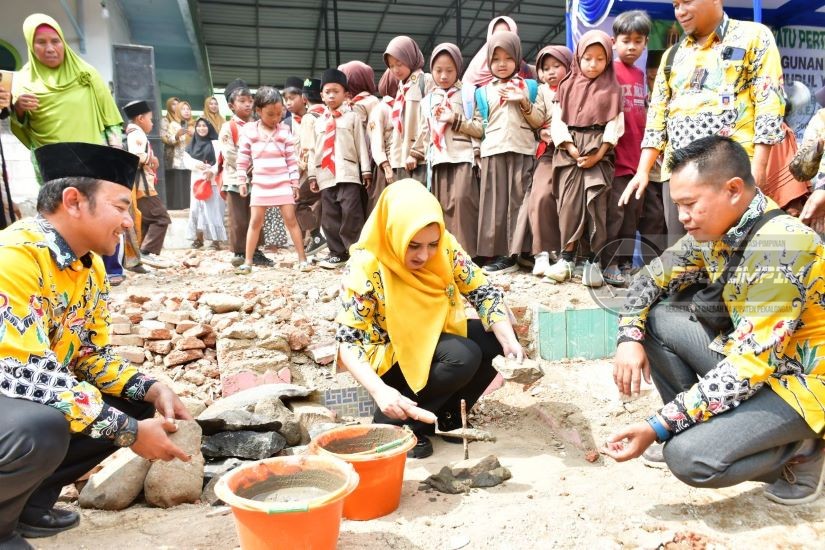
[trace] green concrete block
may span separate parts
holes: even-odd
[[[618,316],[610,311],[602,309],[569,309],[562,312],[541,311],[538,316],[539,328],[539,354],[543,360],[558,360],[566,358],[576,358],[595,359],[608,357],[614,355],[616,335],[618,330]]]

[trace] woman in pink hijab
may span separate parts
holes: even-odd
[[[514,20],[507,16],[499,16],[492,19],[488,25],[487,40],[470,62],[462,78],[462,97],[468,119],[472,117],[474,106],[474,96],[476,88],[484,86],[492,81],[493,77],[487,61],[488,43],[493,34],[500,31],[508,31],[518,34],[517,26]],[[522,59],[518,75],[526,79],[536,79],[535,71]]]

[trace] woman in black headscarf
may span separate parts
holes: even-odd
[[[187,169],[191,170],[190,214],[187,235],[192,241],[192,248],[201,248],[206,240],[212,241],[212,249],[220,249],[220,243],[228,239],[224,223],[225,204],[219,193],[219,189],[215,181],[215,175],[217,171],[217,157],[214,144],[218,139],[218,135],[214,128],[203,118],[199,118],[195,124],[195,132],[190,143],[186,148],[184,160]],[[208,188],[208,196],[205,196]]]

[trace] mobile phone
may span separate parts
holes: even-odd
[[[0,89],[11,93],[13,76],[15,74],[11,71],[5,70],[0,70]]]

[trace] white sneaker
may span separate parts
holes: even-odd
[[[604,285],[604,281],[601,268],[599,262],[593,262],[585,261],[582,277],[582,284],[589,287],[600,287]]]
[[[538,276],[543,276],[547,271],[550,267],[549,254],[548,252],[541,252],[535,255],[535,262],[532,270],[532,274]]]
[[[571,278],[574,267],[574,262],[567,261],[562,258],[548,268],[545,272],[545,276],[557,282],[563,282]]]
[[[151,253],[141,254],[141,259],[144,264],[148,265],[157,269],[164,269],[172,267],[172,263],[167,259]]]

